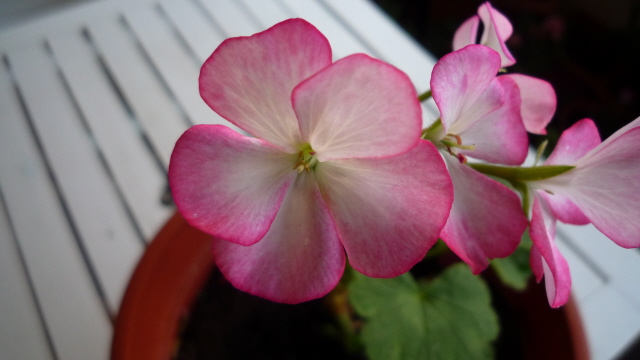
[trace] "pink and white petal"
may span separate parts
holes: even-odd
[[[249,245],[258,241],[266,234],[274,219],[287,190],[297,174],[293,169],[297,156],[285,153],[263,140],[244,136],[224,126],[218,125],[198,125],[187,130],[178,140],[172,154],[169,169],[169,180],[173,196],[178,209],[190,224],[209,234],[240,244]]]
[[[458,134],[464,131],[479,117],[499,108],[504,101],[502,88],[498,83],[493,81],[500,68],[500,59],[498,54],[486,46],[478,45],[469,45],[460,50],[447,54],[438,61],[434,67],[431,79],[431,88],[434,99],[440,111],[443,126],[448,133]]]
[[[515,81],[519,88],[522,101],[521,109],[521,113],[525,128],[530,133],[543,135],[546,134],[545,128],[552,118],[555,112],[557,104],[557,100],[555,92],[552,86],[546,81],[534,77],[518,74],[509,74],[502,76],[509,77]]]
[[[476,14],[465,21],[456,31],[454,35],[453,42],[453,50],[455,51],[461,49],[467,45],[476,44],[477,40],[477,32],[479,27],[480,19]]]
[[[414,87],[407,75],[391,65],[363,54],[355,54],[340,60],[305,81],[295,88],[292,96],[293,106],[298,119],[303,140],[310,143],[319,161],[343,158],[365,158],[394,156],[407,151],[414,146],[420,137],[422,121],[421,114],[422,110]]]
[[[547,186],[548,190],[565,195],[589,218],[595,227],[620,246],[627,248],[640,247],[640,206],[640,184],[638,180],[640,176],[640,128],[636,127],[603,146],[597,147],[576,163],[576,168],[559,176],[552,182],[552,186]],[[559,183],[564,186],[558,187],[553,186]]]
[[[522,210],[520,200],[516,193],[496,181],[489,178],[462,164],[454,157],[444,154],[445,160],[454,185],[454,203],[448,220],[440,235],[444,242],[464,261],[470,266],[473,273],[478,274],[488,266],[489,259],[506,257],[514,251],[520,242],[528,222]]]
[[[199,81],[201,96],[210,107],[224,118],[253,135],[290,152],[296,152],[295,146],[301,142],[298,125],[291,103],[290,96],[295,86],[305,79],[331,64],[331,48],[326,38],[312,25],[301,19],[290,19],[277,24],[266,30],[249,37],[238,37],[225,40],[204,63],[201,69]]]
[[[605,146],[610,142],[614,140],[618,137],[624,134],[630,130],[639,126],[640,126],[640,116],[633,121],[618,130],[604,141],[602,145],[603,146]]]
[[[562,133],[553,151],[544,164],[547,165],[574,165],[589,152],[597,147],[601,142],[600,135],[594,122],[589,119],[582,119],[574,124]]]
[[[333,217],[351,265],[360,272],[368,276],[385,278],[394,277],[404,273],[423,258],[428,249],[435,243],[449,213],[452,200],[452,184],[441,157],[432,143],[422,140],[410,152],[395,157],[378,159],[346,159],[320,163],[315,167],[321,191]]]
[[[530,235],[534,245],[531,256],[531,265],[539,282],[540,263],[542,263],[545,280],[545,285],[548,299],[550,306],[556,308],[565,304],[569,299],[571,287],[571,279],[569,267],[566,261],[555,244],[555,219],[552,214],[550,209],[544,201],[536,197],[533,204],[530,228]],[[542,259],[533,259],[539,254]]]
[[[269,231],[260,242],[250,246],[243,246],[215,238],[213,248],[215,261],[223,274],[236,288],[273,301],[293,304],[322,297],[334,288],[339,281],[344,270],[346,258],[333,221],[323,200],[312,172],[302,172],[291,187]]]
[[[464,145],[475,145],[475,150],[460,150],[459,152],[470,157],[481,159],[492,162],[510,165],[518,165],[523,163],[528,153],[528,137],[520,113],[520,95],[518,86],[511,78],[499,77],[494,80],[502,85],[505,96],[505,102],[500,108],[480,118],[465,131],[459,134]]]
[[[480,42],[480,44],[488,46],[496,51],[500,54],[502,67],[509,67],[517,62],[508,49],[505,43],[507,39],[513,34],[513,28],[509,20],[501,13],[492,7],[489,2],[484,2],[478,9],[478,13],[483,23],[484,27],[483,33]]]
[[[585,225],[590,223],[590,221],[578,207],[565,196],[561,194],[550,194],[542,190],[538,190],[537,195],[544,199],[551,210],[554,217],[561,221],[561,222],[576,225]]]

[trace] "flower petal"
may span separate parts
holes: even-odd
[[[470,45],[462,49],[448,54],[438,61],[434,67],[431,79],[431,87],[434,99],[440,111],[443,126],[449,133],[458,134],[465,130],[480,117],[500,107],[504,103],[503,91],[498,82],[494,80],[500,68],[500,59],[498,54],[489,48],[481,45]]]
[[[542,135],[546,134],[545,128],[552,118],[555,112],[557,104],[557,100],[555,92],[551,84],[541,79],[529,76],[517,74],[502,75],[513,79],[519,87],[522,101],[521,109],[521,113],[525,128],[528,132]]]
[[[217,125],[198,125],[187,130],[178,140],[171,158],[169,170],[169,178],[173,196],[179,210],[190,224],[209,234],[240,244],[249,245],[259,241],[269,229],[287,190],[297,174],[293,169],[297,156],[285,153],[262,140],[241,135],[225,126]]]
[[[569,298],[571,286],[571,278],[569,268],[566,261],[555,244],[554,240],[555,236],[555,219],[551,213],[550,209],[544,201],[536,196],[532,210],[532,217],[530,227],[530,235],[534,244],[531,255],[531,264],[538,281],[541,281],[540,270],[540,264],[542,264],[545,280],[545,285],[548,299],[550,306],[556,308],[566,303]]]
[[[312,25],[301,19],[290,19],[277,24],[265,31],[249,37],[238,37],[225,40],[203,64],[199,78],[201,96],[210,107],[224,118],[253,135],[269,142],[290,152],[296,152],[294,146],[301,143],[298,124],[293,111],[290,98],[292,91],[300,82],[331,64],[331,48],[326,38]]]
[[[578,207],[570,200],[565,196],[561,194],[550,194],[543,191],[538,191],[538,195],[544,199],[553,213],[553,216],[564,223],[576,225],[585,225],[590,223],[590,221]]]
[[[336,62],[302,83],[294,90],[292,98],[294,108],[298,118],[303,140],[310,142],[320,161],[342,158],[382,157],[398,155],[407,151],[414,146],[420,137],[422,120],[421,115],[422,110],[414,87],[409,79],[404,73],[392,66],[363,54],[355,54]]]
[[[528,153],[528,137],[520,113],[520,95],[518,87],[512,79],[505,77],[500,77],[494,80],[500,82],[504,91],[505,102],[501,107],[479,119],[460,135],[464,145],[475,145],[475,150],[460,150],[459,152],[470,157],[481,159],[492,162],[510,165],[518,165],[523,163]]]
[[[512,191],[505,186],[489,178],[462,164],[455,157],[443,154],[454,186],[454,203],[448,220],[440,236],[447,245],[464,261],[470,266],[473,273],[478,274],[487,267],[489,263],[488,259],[507,257],[516,249],[527,226],[527,220],[522,210],[519,197]]]
[[[443,162],[434,145],[422,140],[410,152],[395,157],[378,159],[348,159],[319,163],[316,168],[317,178],[325,200],[335,220],[338,231],[352,266],[363,274],[374,277],[393,277],[404,273],[423,258],[428,249],[435,243],[449,213],[452,199],[452,185]]]
[[[454,35],[453,42],[453,47],[452,45],[454,51],[461,49],[467,45],[476,44],[477,40],[477,33],[479,25],[480,20],[479,16],[475,15],[468,19],[461,25],[459,26]]]
[[[303,172],[296,179],[289,191],[269,231],[260,242],[250,246],[243,246],[222,240],[215,239],[213,249],[216,262],[222,273],[233,285],[239,289],[270,300],[285,303],[299,303],[324,296],[337,284],[341,277],[345,266],[345,255],[332,219],[323,200],[312,172]]]
[[[632,129],[640,126],[640,117],[639,117],[623,127],[610,136],[602,143],[601,147],[607,146],[608,144],[609,143],[616,139],[627,132]]]
[[[600,136],[594,122],[589,119],[582,119],[574,124],[562,133],[552,153],[545,162],[545,165],[573,165],[590,151],[598,146],[601,142]]]
[[[496,51],[500,54],[502,67],[507,67],[516,63],[515,58],[512,56],[505,43],[508,38],[512,35],[513,29],[511,24],[507,18],[501,13],[492,7],[489,2],[484,2],[478,9],[478,13],[483,23],[484,27],[483,33],[480,42],[480,44],[488,46]]]
[[[617,137],[613,141],[600,144],[576,163],[576,168],[550,180],[551,186],[543,187],[555,193],[563,194],[579,207],[594,226],[617,244],[625,248],[640,247],[640,207],[640,184],[638,180],[640,176],[640,128],[636,127]]]

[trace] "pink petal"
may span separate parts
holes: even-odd
[[[640,182],[640,128],[636,127],[619,136],[610,142],[605,142],[594,149],[576,163],[576,168],[555,178],[550,179],[551,186],[547,185],[548,190],[564,195],[577,205],[598,229],[617,244],[625,248],[640,247],[640,206]]]
[[[420,137],[422,121],[421,108],[414,86],[405,74],[392,66],[363,54],[355,54],[337,62],[302,83],[294,90],[292,98],[294,108],[298,118],[303,140],[308,141],[316,153],[319,161],[325,161],[333,159],[357,157],[380,157],[393,156],[407,151],[414,146]]]
[[[436,63],[432,72],[431,87],[434,99],[440,111],[443,126],[448,133],[458,134],[464,131],[480,117],[500,107],[504,101],[502,88],[497,81],[493,81],[500,68],[500,59],[496,52],[482,45],[469,45],[463,49],[447,54]]]
[[[541,79],[519,74],[509,74],[502,77],[509,77],[515,81],[519,88],[522,101],[521,113],[525,128],[531,133],[544,135],[546,132],[545,128],[552,118],[556,109],[557,101],[555,92],[551,84]]]
[[[205,232],[230,241],[245,245],[250,245],[260,240],[268,230],[278,210],[286,192],[297,173],[293,168],[296,162],[296,156],[285,153],[262,140],[241,135],[225,126],[215,125],[198,125],[187,130],[178,140],[171,158],[169,170],[169,178],[173,196],[177,207],[189,223]]]
[[[555,235],[555,219],[551,213],[550,209],[544,201],[536,197],[532,210],[532,217],[530,227],[530,235],[534,244],[531,255],[531,264],[538,281],[541,279],[540,272],[540,264],[542,264],[545,280],[545,285],[550,306],[556,308],[566,303],[569,298],[571,286],[571,278],[568,264],[556,246],[554,241]]]
[[[585,225],[590,223],[590,221],[578,207],[570,200],[565,196],[561,194],[549,194],[542,190],[538,192],[538,196],[543,197],[550,209],[554,217],[565,223],[577,225]]]
[[[352,266],[366,275],[376,277],[393,277],[404,273],[423,258],[428,249],[435,243],[449,213],[452,199],[452,185],[444,164],[434,145],[423,140],[409,152],[392,158],[372,159],[348,159],[319,163],[316,169],[319,185],[333,217]]]
[[[511,24],[507,18],[501,13],[493,8],[488,1],[478,7],[478,13],[483,22],[484,28],[480,43],[489,47],[495,50],[500,54],[502,67],[507,67],[516,63],[515,59],[509,51],[505,43],[508,38],[512,35],[513,29]]]
[[[470,157],[481,159],[492,162],[510,165],[518,165],[523,163],[528,153],[528,137],[520,115],[520,94],[517,86],[511,78],[499,77],[495,80],[501,84],[504,90],[505,102],[500,108],[481,117],[466,130],[460,134],[464,145],[475,145],[475,150],[460,150],[459,152]]]
[[[479,25],[480,19],[476,14],[465,21],[456,31],[454,35],[453,42],[453,50],[455,51],[461,49],[467,45],[476,44],[477,40],[477,33]]]
[[[639,126],[640,126],[640,117],[638,117],[638,118],[626,125],[622,128],[617,131],[609,137],[602,143],[601,147],[605,146],[609,143],[616,139],[630,130]]]
[[[319,191],[312,172],[303,172],[296,179],[286,197],[269,231],[260,242],[251,246],[243,246],[222,240],[214,240],[214,255],[216,262],[224,276],[237,288],[255,295],[274,301],[294,304],[324,296],[339,282],[345,266],[345,255],[332,219]]]
[[[331,64],[331,48],[326,38],[312,25],[302,19],[290,19],[277,24],[265,31],[249,37],[238,37],[225,40],[204,63],[201,70],[199,82],[201,96],[210,107],[224,118],[250,133],[290,152],[298,151],[293,147],[301,142],[298,125],[290,100],[292,90],[303,80]]]
[[[454,203],[448,220],[440,236],[447,245],[464,261],[471,267],[473,273],[477,274],[486,268],[489,263],[487,259],[500,258],[510,255],[516,248],[527,225],[527,220],[522,210],[519,197],[512,191],[505,186],[489,178],[462,164],[454,157],[444,154],[445,160],[454,185]]]
[[[600,135],[594,122],[589,119],[582,119],[574,124],[562,133],[552,153],[545,162],[545,165],[573,165],[590,151],[598,146],[601,142]]]

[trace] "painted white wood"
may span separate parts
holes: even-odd
[[[615,288],[619,293],[622,296],[640,312],[640,252],[636,249],[625,249],[617,245],[596,229],[593,225],[581,226],[575,226],[563,224],[559,224],[557,231],[567,237],[567,239],[584,251],[591,263],[607,276],[606,281],[609,286]]]
[[[195,1],[173,0],[161,0],[160,4],[165,13],[170,19],[176,28],[181,34],[189,46],[194,52],[199,62],[203,63],[226,37],[226,36],[214,28],[210,19],[208,20],[202,10]]]
[[[0,108],[2,112],[0,129],[0,185],[32,282],[57,355],[59,359],[107,359],[111,330],[109,319],[101,301],[59,202],[53,183],[48,175],[17,98],[5,72],[0,70]],[[57,95],[44,91],[44,85],[42,89],[31,89],[37,97],[45,99]],[[48,109],[53,115],[60,110],[53,106]],[[2,304],[1,312],[13,311]],[[36,78],[39,74],[35,71],[27,76]]]
[[[209,108],[200,97],[198,84],[199,70],[199,61],[185,53],[184,48],[179,43],[169,24],[160,17],[159,10],[141,5],[127,9],[124,14],[128,24],[130,25],[141,44],[147,53],[187,115],[194,124],[224,124],[239,131],[239,129],[222,118]]]
[[[54,358],[46,338],[46,334],[38,314],[37,305],[29,287],[28,277],[21,261],[21,256],[15,239],[12,233],[2,200],[0,198],[0,303],[4,309],[10,309],[10,311],[0,311],[0,359],[7,359],[26,360],[37,359],[50,360]],[[8,115],[6,111],[7,79],[5,74],[1,74],[0,79],[0,112],[3,118]]]
[[[164,88],[160,79],[155,74],[145,59],[141,51],[136,45],[135,40],[125,28],[123,23],[114,16],[94,21],[88,24],[88,33],[126,99],[128,100],[136,117],[140,122],[151,143],[166,169],[168,165],[173,148],[177,139],[188,127],[187,120],[181,113],[175,99]]]
[[[142,251],[141,243],[111,181],[101,164],[94,146],[84,130],[82,123],[56,74],[56,69],[50,58],[43,48],[28,48],[21,51],[13,51],[9,56],[19,86],[45,152],[76,227],[107,299],[111,312],[115,314],[129,277]]]
[[[151,151],[145,145],[137,123],[130,118],[104,74],[90,45],[82,35],[80,28],[70,28],[51,34],[48,40],[55,58],[85,120],[117,183],[146,239],[151,239],[174,211],[160,202],[167,185],[167,181],[162,169],[158,166]]]
[[[591,267],[589,263],[585,262],[584,254],[581,252],[577,254],[571,246],[564,237],[559,234],[556,237],[556,243],[559,249],[569,264],[572,280],[571,295],[579,302],[583,301],[593,294],[600,290],[607,285],[605,282],[604,274],[597,272]]]
[[[197,0],[200,1],[209,14],[220,26],[225,32],[226,37],[248,36],[263,30],[257,23],[253,21],[243,9],[238,2],[231,0]]]
[[[368,48],[364,46],[350,33],[343,26],[336,18],[327,12],[325,8],[316,1],[280,0],[290,14],[296,17],[304,18],[318,28],[328,39],[332,47],[334,60],[356,53],[363,53],[372,55],[372,53]]]
[[[266,29],[280,22],[293,17],[293,15],[280,3],[276,0],[262,0],[258,1],[252,0],[241,0],[240,2],[247,12],[251,13],[258,22],[262,29]]]
[[[592,360],[610,360],[621,354],[634,340],[640,331],[640,315],[635,306],[622,296],[615,288],[608,286],[593,294],[579,305],[589,344]]]

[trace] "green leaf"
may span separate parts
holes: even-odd
[[[424,283],[417,283],[409,273],[392,279],[374,279],[357,273],[349,287],[351,302],[357,312],[366,319],[361,335],[367,354],[371,360],[460,359],[468,360],[479,359],[491,359],[493,355],[491,343],[497,337],[499,329],[497,316],[491,306],[489,289],[482,279],[471,274],[467,266],[463,264],[456,264],[447,269],[435,279]]]
[[[492,260],[491,265],[504,284],[520,291],[524,290],[526,288],[529,278],[533,275],[529,263],[529,256],[532,243],[527,230],[522,237],[522,241],[516,249],[513,254],[505,258]]]

